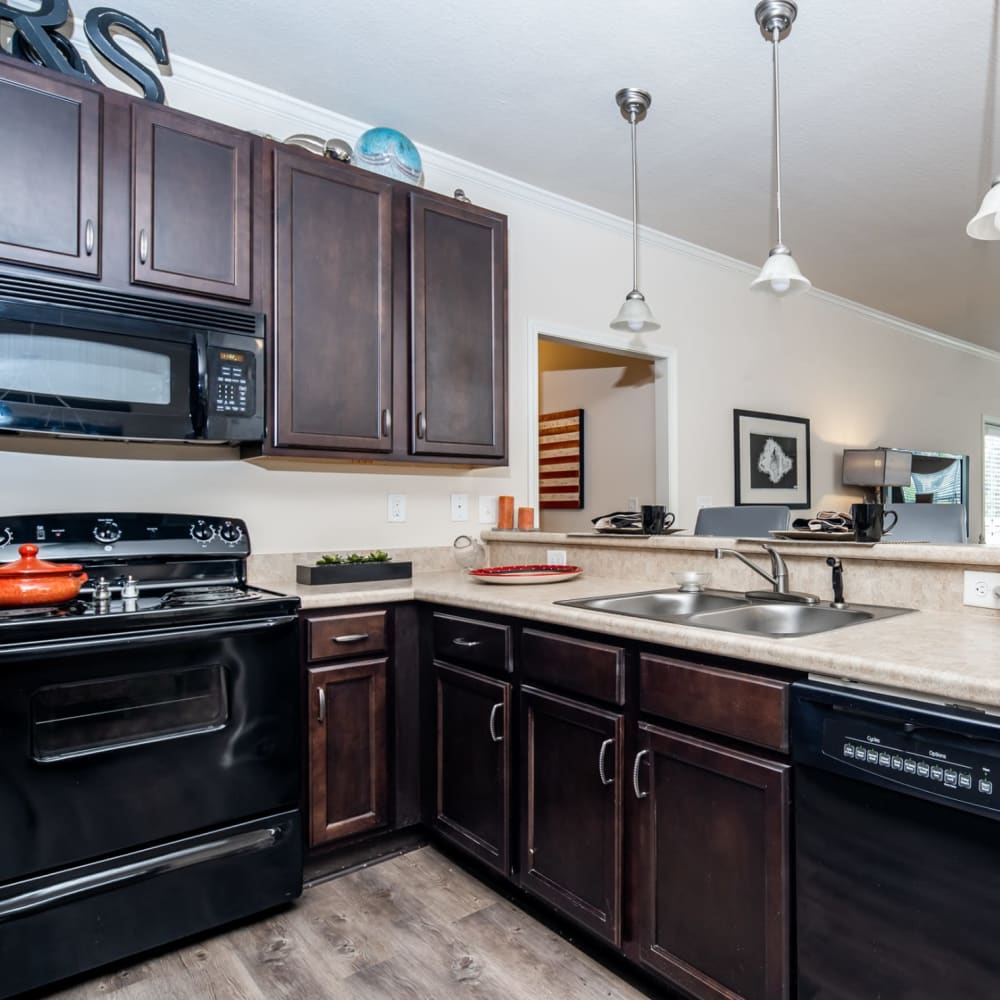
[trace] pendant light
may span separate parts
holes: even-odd
[[[633,225],[633,288],[628,294],[618,314],[609,326],[616,330],[626,330],[638,333],[656,330],[660,325],[655,319],[642,294],[638,289],[638,214],[636,128],[638,123],[644,119],[651,104],[651,95],[647,92],[632,88],[618,90],[615,99],[622,115],[631,125]]]
[[[969,221],[966,231],[970,237],[981,240],[1000,240],[1000,175],[993,179],[990,189],[987,192],[976,215]]]
[[[809,290],[811,283],[801,273],[782,237],[781,192],[780,101],[779,42],[788,36],[797,14],[797,5],[791,0],[762,0],[755,8],[755,17],[764,38],[772,43],[774,112],[775,120],[776,205],[777,231],[777,242],[772,248],[758,276],[750,285],[753,291],[765,291],[781,295]]]

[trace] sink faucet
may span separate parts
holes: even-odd
[[[782,557],[771,545],[763,544],[762,548],[771,558],[771,573],[769,574],[756,565],[739,552],[729,548],[715,548],[715,559],[721,559],[726,555],[734,556],[769,582],[773,589],[769,591],[747,591],[746,598],[753,600],[765,600],[804,604],[817,604],[821,600],[816,595],[788,590],[788,569]]]
[[[832,568],[832,576],[833,598],[832,606],[836,608],[844,608],[847,606],[844,598],[843,569],[841,560],[834,557],[829,557],[826,561],[827,565]]]

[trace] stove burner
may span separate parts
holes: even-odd
[[[175,590],[170,592],[163,597],[159,607],[166,608],[192,607],[227,603],[256,599],[260,595],[231,586],[201,586]]]
[[[81,614],[86,608],[86,603],[77,599],[66,605],[57,605],[35,606],[20,608],[10,608],[0,609],[0,622],[7,621],[17,621],[38,618],[47,618],[60,617],[70,614]]]

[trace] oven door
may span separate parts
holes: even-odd
[[[231,623],[64,640],[42,646],[0,649],[0,882],[297,806],[300,800],[299,693],[296,617],[281,615]]]
[[[82,310],[64,310],[46,306],[4,303],[0,305],[0,430],[91,437],[181,440],[198,438],[203,418],[198,389],[198,331],[168,324],[134,320]]]

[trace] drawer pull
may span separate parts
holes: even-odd
[[[391,410],[387,408],[382,410],[382,437],[390,437],[392,426],[392,419]]]
[[[320,724],[324,722],[326,714],[326,697],[324,688],[318,688],[318,711],[317,720]]]
[[[503,741],[503,734],[498,735],[496,731],[496,718],[498,711],[503,708],[503,703],[496,703],[491,710],[489,721],[490,734],[492,742],[498,743]]]
[[[645,749],[638,752],[634,760],[633,773],[633,787],[635,795],[637,799],[642,799],[648,796],[648,792],[640,790],[639,783],[639,771],[641,763],[643,757],[649,754],[649,750]]]
[[[95,225],[93,219],[87,219],[85,225],[84,249],[87,256],[91,256],[95,250],[96,234]]]
[[[606,786],[612,784],[614,780],[614,776],[608,778],[606,774],[605,765],[606,754],[609,747],[611,747],[615,742],[612,737],[603,741],[600,749],[598,765],[599,774],[602,785]]]
[[[140,231],[138,244],[139,260],[142,265],[146,264],[149,256],[149,240],[147,232],[145,228]]]
[[[366,641],[370,638],[369,633],[359,633],[357,634],[349,634],[333,637],[333,642],[341,644],[347,644]]]
[[[482,641],[476,640],[469,640],[459,637],[453,638],[453,644],[465,648],[472,648],[480,646]]]
[[[416,429],[416,434],[419,439],[423,439],[426,437],[427,423],[424,413],[422,411],[417,414]]]

